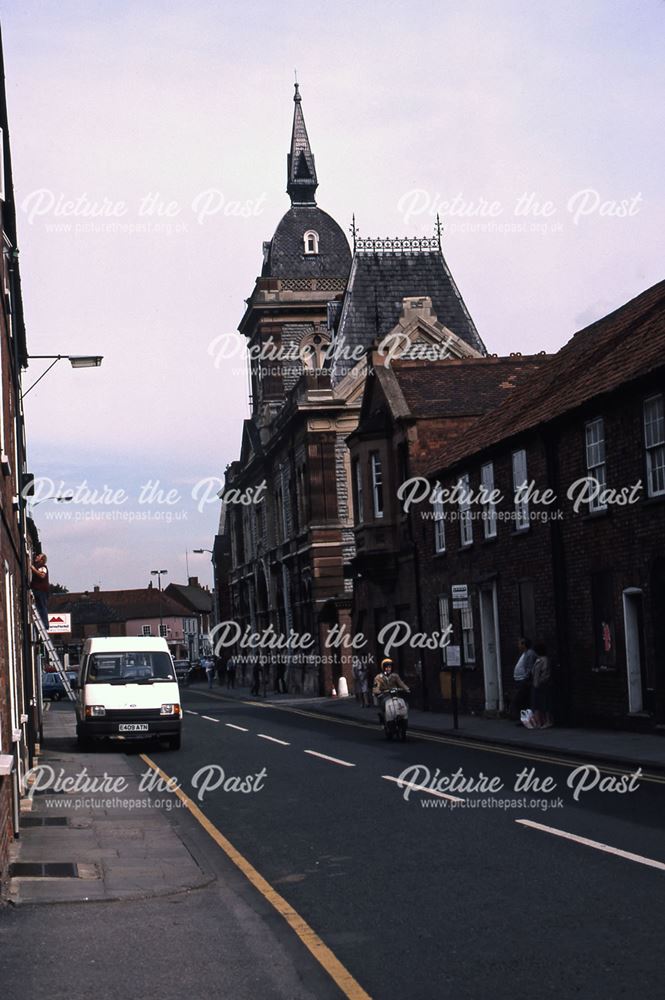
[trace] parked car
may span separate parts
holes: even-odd
[[[178,682],[184,686],[189,684],[192,666],[188,660],[175,660],[174,663]]]
[[[57,701],[67,696],[62,679],[59,673],[55,672],[42,672],[42,697],[46,700]],[[78,681],[78,671],[67,671],[67,676],[69,681],[72,686]]]

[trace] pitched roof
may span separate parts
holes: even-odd
[[[521,385],[520,392],[512,395],[498,410],[479,419],[461,441],[445,447],[435,458],[429,468],[432,475],[466,457],[574,410],[596,397],[615,391],[625,384],[663,366],[665,357],[665,281],[661,281],[607,316],[576,333],[543,370],[535,373]]]
[[[123,621],[142,618],[175,617],[188,616],[189,608],[162,591],[161,596],[157,587],[128,590],[83,592],[53,595],[49,598],[49,608],[55,611],[71,611],[80,622],[82,615],[88,622],[107,621]],[[97,613],[103,616],[99,618],[93,616]]]
[[[417,418],[430,418],[481,415],[500,406],[512,391],[551,361],[551,356],[543,354],[531,356],[489,357],[439,360],[433,361],[393,360],[391,365],[411,415]]]
[[[406,297],[430,296],[434,313],[439,321],[473,348],[485,355],[486,350],[448,268],[436,239],[410,240],[368,240],[357,240],[348,284],[343,301],[335,339],[344,344],[349,351],[360,346],[367,348],[393,330],[398,323]],[[335,363],[334,380],[339,381],[353,365],[342,358]]]
[[[184,605],[194,611],[202,613],[210,613],[213,607],[212,596],[210,592],[199,585],[183,585],[172,583],[166,588],[167,595],[171,595],[176,601],[182,601]]]

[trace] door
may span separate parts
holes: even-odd
[[[485,709],[489,712],[503,711],[503,693],[502,689],[498,621],[498,606],[496,582],[488,587],[481,588],[479,596],[480,600],[481,638],[482,643],[485,696]]]
[[[642,626],[642,590],[630,588],[623,592],[623,605],[628,691],[629,713],[638,713],[644,710],[644,668]]]

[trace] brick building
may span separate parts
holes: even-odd
[[[19,807],[25,772],[33,761],[34,742],[39,728],[39,699],[35,697],[35,668],[28,622],[28,582],[30,534],[22,492],[26,483],[24,425],[21,398],[21,379],[27,360],[17,245],[16,222],[1,40],[0,41],[0,141],[2,145],[2,160],[0,164],[0,224],[2,231],[2,303],[0,307],[0,551],[2,558],[0,569],[0,879],[5,875],[9,846],[19,827]]]
[[[264,249],[263,267],[239,327],[251,351],[251,417],[244,422],[240,456],[226,471],[224,494],[237,499],[227,503],[222,539],[215,542],[215,551],[231,554],[226,581],[218,580],[216,589],[229,591],[218,600],[243,631],[307,635],[315,642],[308,654],[294,650],[268,659],[293,691],[327,693],[341,672],[350,675],[350,658],[344,649],[329,646],[331,628],[351,628],[352,562],[355,551],[347,438],[356,425],[367,371],[366,353],[393,333],[401,349],[415,341],[444,349],[454,356],[477,356],[485,350],[443,258],[439,239],[391,240],[354,239],[354,255],[340,226],[317,206],[314,196],[318,180],[296,85],[291,151],[287,158],[287,188],[292,204]],[[240,502],[259,495],[259,503]],[[238,661],[241,672],[248,659]]]
[[[494,712],[503,710],[511,687],[518,635],[544,640],[554,665],[557,719],[646,729],[665,724],[665,287],[661,282],[603,319],[581,331],[493,411],[478,420],[462,437],[445,442],[429,468],[430,481],[450,490],[462,481],[476,494],[469,503],[440,503],[437,523],[422,509],[411,509],[424,589],[422,615],[426,631],[453,625],[452,643],[461,649],[458,691],[467,710]],[[447,704],[450,682],[440,683],[446,653],[427,651],[423,657],[434,708]],[[496,503],[485,502],[492,486],[502,494]],[[515,493],[524,482],[532,484],[530,495]],[[459,591],[455,602],[453,587],[467,587],[468,599]],[[476,496],[482,484],[487,487],[485,498]]]
[[[161,636],[166,638],[174,659],[187,658],[189,654],[189,635],[193,637],[192,645],[198,654],[200,627],[200,615],[192,609],[191,602],[178,598],[167,590],[161,592],[154,587],[113,591],[105,591],[96,586],[90,591],[50,595],[49,614],[71,614],[71,632],[54,635],[54,642],[62,654],[68,654],[72,663],[78,663],[83,642],[90,636]]]
[[[389,623],[404,622],[415,633],[424,632],[425,607],[431,598],[428,558],[419,548],[423,533],[429,537],[431,523],[419,516],[424,503],[415,504],[416,516],[410,512],[409,497],[429,496],[430,488],[424,476],[442,443],[460,441],[482,414],[495,410],[528,379],[548,362],[547,356],[482,357],[436,360],[394,360],[386,366],[385,355],[373,352],[358,425],[349,440],[354,498],[356,555],[354,559],[353,633],[365,637],[371,675],[385,652],[390,653],[414,693],[414,703],[430,707],[440,705],[439,678],[423,672],[423,655],[405,642],[392,650],[381,638]],[[406,638],[406,629],[401,629],[396,641]]]

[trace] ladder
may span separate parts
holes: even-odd
[[[61,678],[66,694],[70,701],[76,701],[76,696],[50,636],[37,610],[32,593],[30,599],[33,623],[36,628],[40,638],[46,649],[47,657],[49,661]]]

